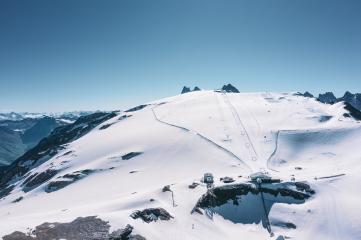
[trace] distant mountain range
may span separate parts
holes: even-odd
[[[38,144],[40,140],[48,136],[55,128],[73,123],[80,117],[91,114],[91,112],[80,112],[56,113],[45,114],[43,113],[17,113],[13,112],[7,113],[0,113],[0,166],[5,166],[10,164],[28,150]]]
[[[81,116],[89,115],[90,114],[94,112],[95,111],[74,111],[70,112],[65,112],[51,113],[47,113],[41,112],[43,113],[25,112],[0,112],[0,121],[7,120],[17,121],[25,119],[36,119],[41,118],[46,116],[49,117],[54,117],[52,118],[67,120],[74,121],[77,119]]]
[[[354,94],[348,91],[346,91],[344,95],[342,97],[338,98],[335,96],[333,92],[326,92],[322,94],[319,94],[317,98],[316,99],[320,102],[328,104],[332,104],[343,101],[350,104],[353,107],[359,110],[361,110],[361,93],[356,93]],[[305,97],[314,97],[311,93],[307,92],[304,93],[299,95],[301,95]]]

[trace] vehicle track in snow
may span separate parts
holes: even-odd
[[[267,169],[277,172],[279,172],[279,171],[274,169],[270,167],[270,163],[272,159],[275,155],[277,153],[278,147],[278,142],[280,131],[281,130],[278,130],[275,135],[275,146],[274,150],[271,154],[267,160],[266,165]]]
[[[186,132],[192,133],[221,150],[234,158],[235,158],[240,161],[248,168],[250,172],[252,172],[252,168],[243,160],[231,151],[218,144],[209,138],[193,130],[174,124],[170,123],[160,119],[157,115],[155,109],[159,106],[154,106],[151,110],[156,121],[157,121],[163,124],[167,125],[171,127],[177,128]]]

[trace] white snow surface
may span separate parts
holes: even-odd
[[[94,129],[86,135],[68,145],[66,149],[48,161],[33,169],[31,173],[44,171],[49,168],[61,170],[52,180],[65,174],[87,169],[100,170],[58,191],[48,193],[44,192],[45,184],[27,193],[21,192],[20,181],[12,193],[0,202],[0,237],[16,230],[23,231],[46,222],[70,222],[76,218],[95,215],[109,222],[113,229],[121,228],[128,224],[134,225],[134,231],[148,239],[188,239],[275,239],[281,235],[296,239],[342,240],[361,239],[361,124],[355,120],[343,117],[344,111],[342,102],[332,105],[319,103],[315,99],[296,96],[292,93],[223,93],[211,91],[197,91],[152,102],[146,107],[138,111],[126,113],[132,117],[119,120],[123,112]],[[233,177],[238,182],[245,182],[250,174],[262,170],[267,171],[285,181],[290,181],[292,174],[297,181],[307,181],[317,193],[303,204],[275,204],[270,211],[270,219],[280,219],[294,223],[298,229],[273,228],[275,236],[271,237],[261,224],[235,224],[216,214],[212,220],[203,215],[190,213],[197,201],[207,190],[203,184],[194,189],[189,189],[188,185],[195,181],[199,182],[204,173],[209,172],[215,176],[216,185],[223,185],[218,179],[225,176]],[[168,221],[147,223],[128,217],[134,211],[152,207],[163,207],[175,218]],[[170,192],[161,192],[164,185],[171,185],[177,206],[173,206]],[[121,156],[130,152],[144,153],[128,160],[122,160]],[[333,117],[327,121],[320,121],[323,115]],[[110,127],[99,131],[100,126],[112,123]],[[339,174],[346,174],[335,178],[319,178]],[[22,196],[23,200],[16,203],[11,202]],[[74,153],[63,156],[68,150]]]

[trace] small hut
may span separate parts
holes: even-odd
[[[207,184],[213,184],[214,182],[214,178],[212,174],[210,173],[205,173],[203,178],[203,182]]]

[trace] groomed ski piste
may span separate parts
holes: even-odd
[[[263,239],[276,239],[280,236],[286,236],[292,239],[344,240],[361,239],[361,124],[354,119],[344,117],[343,102],[332,105],[323,104],[313,99],[290,93],[228,93],[217,91],[203,90],[175,96],[148,103],[146,107],[134,112],[121,112],[115,117],[103,123],[81,138],[73,142],[51,159],[31,170],[31,174],[52,169],[60,171],[50,181],[71,173],[91,169],[93,173],[57,191],[45,192],[46,183],[26,193],[21,190],[22,179],[18,182],[10,195],[0,200],[0,237],[18,231],[25,232],[45,222],[70,222],[79,217],[96,216],[110,223],[112,229],[119,229],[130,223],[134,228],[134,233],[139,234],[149,240]],[[191,190],[188,186],[194,182],[199,182],[205,172],[215,175],[215,186],[227,185],[218,179],[227,176],[235,179],[237,183],[248,182],[250,173],[265,171],[284,181],[307,181],[316,193],[303,204],[274,203],[269,215],[270,222],[280,220],[294,223],[298,228],[290,229],[272,225],[273,236],[260,224],[250,224],[234,223],[215,213],[212,219],[204,215],[191,212],[198,200],[208,190],[203,183]],[[140,219],[133,219],[129,216],[136,210],[162,207],[174,217],[168,221],[145,222]],[[170,192],[162,192],[164,185],[170,185],[174,195],[174,204]],[[127,160],[121,157],[132,152],[143,153]],[[118,118],[125,114],[130,116],[124,119]],[[105,124],[110,127],[101,129]],[[21,201],[13,202],[21,197]]]

